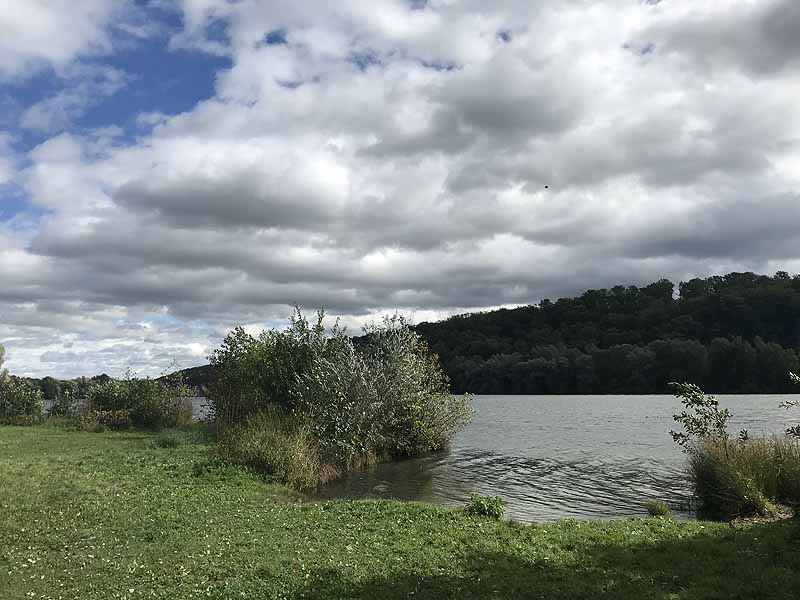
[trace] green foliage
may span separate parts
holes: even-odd
[[[708,438],[714,438],[728,441],[727,423],[731,415],[727,409],[720,409],[718,400],[713,396],[706,396],[698,386],[688,383],[669,383],[675,390],[675,394],[681,401],[685,409],[682,413],[673,415],[674,420],[684,428],[683,432],[670,431],[674,440],[685,449],[691,442]]]
[[[77,394],[77,386],[72,384],[62,386],[59,390],[48,413],[48,417],[61,417],[69,419],[77,419],[80,415],[80,403]]]
[[[800,442],[783,437],[753,438],[745,444],[733,444],[717,439],[706,439],[689,456],[689,467],[698,503],[698,512],[706,517],[728,519],[742,516],[769,515],[775,511],[775,504],[797,505],[800,501]]]
[[[337,324],[327,336],[323,325],[324,313],[319,310],[316,324],[312,326],[297,308],[290,319],[290,326],[286,331],[265,330],[256,338],[238,327],[225,338],[221,348],[216,350],[211,357],[211,364],[214,374],[214,381],[210,388],[211,410],[215,420],[222,425],[242,423],[250,416],[258,413],[268,406],[275,404],[291,411],[300,394],[298,379],[304,376],[317,362],[335,357],[350,341]]]
[[[665,502],[658,500],[649,500],[645,503],[645,507],[649,515],[653,517],[665,517],[670,518],[672,517],[672,513],[669,507]]]
[[[299,389],[295,403],[298,411],[307,416],[325,458],[348,469],[378,458],[412,456],[444,448],[455,433],[467,423],[471,415],[470,397],[456,397],[450,394],[448,381],[438,364],[438,358],[430,353],[424,341],[412,331],[400,316],[385,317],[381,326],[373,325],[365,329],[366,337],[360,348],[355,348],[347,337],[336,341],[336,353],[313,362],[310,368],[298,377]]]
[[[231,428],[250,430],[277,419],[272,408],[277,407],[293,415],[294,424],[303,423],[302,440],[308,434],[313,441],[321,464],[332,464],[341,469],[352,469],[386,457],[412,456],[443,448],[471,416],[470,398],[450,395],[447,378],[441,370],[436,356],[430,353],[424,341],[398,316],[386,318],[382,325],[368,327],[358,348],[337,325],[328,334],[323,325],[324,314],[320,311],[313,327],[297,309],[287,330],[263,332],[257,339],[240,329],[233,331],[211,359],[218,378],[212,389],[212,409],[221,431]],[[286,428],[269,426],[265,435],[271,440]],[[282,440],[295,441],[293,436],[277,436]],[[258,441],[253,447],[263,446],[266,442]],[[298,481],[311,481],[300,477]]]
[[[182,442],[181,436],[176,431],[162,431],[154,438],[153,443],[154,446],[160,448],[177,448]]]
[[[490,496],[472,495],[469,502],[464,509],[466,513],[472,516],[483,517],[487,517],[498,520],[502,518],[503,514],[503,505],[501,497],[497,496],[494,497]]]
[[[800,425],[789,426],[786,431],[787,435],[797,438],[800,438]],[[781,407],[787,409],[796,408],[794,407],[800,406],[800,401],[786,401],[780,404]],[[789,375],[791,381],[797,384],[800,383],[800,376],[790,372]]]
[[[191,404],[188,399],[193,393],[183,382],[179,374],[157,380],[136,377],[129,371],[123,380],[110,380],[90,386],[87,411],[98,423],[114,428],[122,427],[125,420],[121,417],[124,412],[131,425],[142,428],[159,429],[184,425],[191,421]],[[115,426],[109,425],[106,421],[114,422]]]
[[[5,349],[0,343],[0,384],[1,386],[8,376],[7,372],[3,367],[5,360]]]
[[[800,505],[800,440],[778,437],[751,437],[746,430],[741,431],[737,441],[732,441],[727,431],[727,423],[731,416],[727,409],[720,409],[718,401],[712,396],[706,396],[698,386],[690,384],[673,384],[686,410],[673,418],[685,428],[683,432],[671,432],[672,437],[688,454],[689,473],[694,486],[699,514],[712,518],[731,519],[744,516],[765,516],[775,513],[775,503]]]
[[[80,428],[85,431],[96,432],[102,432],[109,429],[114,430],[123,430],[128,429],[131,425],[131,421],[129,411],[124,409],[112,410],[104,410],[89,408],[80,415],[79,424]]]
[[[41,391],[31,385],[23,379],[12,376],[5,376],[0,383],[0,424],[32,425],[40,422],[43,417],[43,399]]]
[[[577,297],[542,301],[539,305],[457,316],[442,322],[420,324],[415,328],[441,358],[444,371],[451,377],[453,390],[484,394],[594,394],[665,393],[668,381],[692,381],[716,393],[789,392],[793,390],[784,373],[799,369],[796,316],[800,310],[800,277],[764,276],[751,273],[734,273],[680,283],[680,298],[673,298],[674,285],[665,279],[645,287],[627,286],[590,290]]]
[[[222,431],[218,445],[218,455],[227,461],[251,468],[258,472],[271,475],[275,481],[287,484],[299,490],[311,489],[338,475],[335,468],[321,461],[318,443],[306,421],[287,413],[282,407],[272,405],[266,407],[262,412],[252,415],[241,425],[228,427]]]

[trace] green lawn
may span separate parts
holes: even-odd
[[[219,466],[202,468],[208,448],[198,434],[187,434],[178,448],[156,448],[153,435],[144,433],[84,433],[49,427],[22,428],[0,427],[0,599],[72,598],[360,598],[380,600],[398,598],[585,598],[600,599],[797,598],[800,593],[800,532],[792,521],[735,530],[724,524],[647,519],[610,522],[565,521],[545,526],[523,526],[471,518],[459,513],[427,505],[386,502],[301,503],[286,488],[269,485],[244,472]]]

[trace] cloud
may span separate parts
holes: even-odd
[[[27,0],[16,4],[12,10],[4,10],[0,16],[0,78],[14,78],[28,75],[32,69],[51,66],[57,70],[67,66],[77,57],[82,55],[108,52],[113,44],[105,25],[121,7],[121,3],[108,0],[87,0],[79,2],[52,2],[45,0]]]
[[[767,0],[760,2],[733,2],[679,3],[675,10],[664,10],[661,18],[641,34],[640,38],[652,40],[653,48],[664,54],[675,54],[678,60],[688,60],[706,69],[735,68],[756,76],[774,76],[787,69],[796,69],[800,64],[800,37],[796,34],[800,26],[800,5],[792,0]]]
[[[12,144],[12,136],[8,133],[4,132],[0,132],[0,186],[9,183],[15,177],[17,160],[16,153],[13,149]]]
[[[92,66],[83,66],[79,67],[71,67],[62,74],[68,82],[66,86],[52,95],[29,106],[21,116],[20,125],[24,128],[52,134],[68,129],[74,120],[82,115],[103,99],[116,93],[128,83],[128,78],[124,72],[116,68]]]
[[[604,1],[551,3],[462,1],[282,2],[181,0],[182,30],[172,35],[168,51],[225,55],[231,63],[217,72],[215,94],[180,114],[143,110],[136,138],[119,135],[120,129],[76,130],[75,117],[137,73],[79,81],[26,107],[26,123],[45,135],[19,157],[5,141],[6,172],[27,194],[25,217],[0,224],[0,341],[8,347],[11,369],[34,374],[121,373],[127,364],[156,375],[175,357],[186,365],[198,364],[233,324],[255,328],[284,323],[292,304],[324,308],[354,328],[384,312],[401,311],[418,320],[492,307],[522,304],[618,283],[643,284],[665,276],[675,280],[741,269],[767,271],[799,265],[797,232],[800,180],[800,113],[794,100],[800,90],[793,38],[784,34],[796,13],[790,4],[719,0],[713,3]],[[115,28],[96,15],[97,31],[68,53],[15,59],[15,74],[43,61],[63,66],[88,52],[114,52]]]

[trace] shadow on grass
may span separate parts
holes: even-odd
[[[405,574],[355,581],[349,580],[336,570],[323,570],[312,573],[307,584],[295,597],[315,599],[456,599],[487,598],[532,599],[687,599],[795,599],[800,597],[800,523],[794,521],[752,526],[746,529],[656,543],[636,542],[597,544],[561,563],[520,556],[512,551],[465,553],[462,559],[446,566],[446,572],[438,574],[415,573],[410,566]]]

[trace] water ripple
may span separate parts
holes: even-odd
[[[472,494],[501,495],[508,517],[525,522],[553,520],[566,517],[611,519],[643,515],[645,501],[658,498],[671,506],[678,517],[692,517],[686,508],[692,493],[684,471],[685,459],[668,434],[673,425],[671,417],[681,406],[670,396],[484,396],[475,398],[477,413],[474,422],[457,438],[449,452],[396,463],[383,464],[353,474],[319,491],[317,498],[390,498],[428,501],[451,506],[462,506]],[[784,396],[722,396],[720,401],[735,414],[734,425],[756,432],[782,431],[786,414],[777,407]]]

